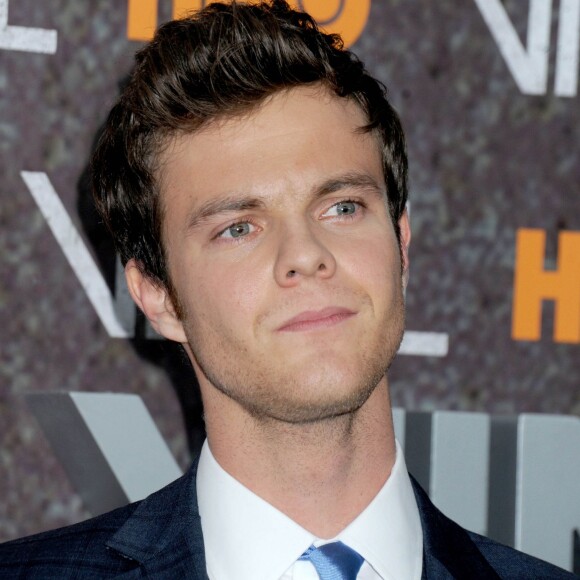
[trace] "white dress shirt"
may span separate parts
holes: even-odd
[[[320,540],[237,481],[216,462],[206,441],[202,449],[197,474],[197,496],[204,540],[207,569],[210,580],[320,580],[310,561],[297,560],[312,543],[317,546],[339,540],[358,552],[365,559],[356,580],[420,580],[422,569],[423,537],[418,509],[400,445],[397,441],[396,461],[388,480],[364,511],[333,540]]]

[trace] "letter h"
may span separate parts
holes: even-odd
[[[559,234],[559,242],[557,269],[552,271],[544,270],[544,263],[546,234],[544,230],[534,229],[519,229],[517,233],[512,326],[512,337],[516,340],[538,341],[541,335],[542,301],[553,300],[555,304],[554,325],[554,341],[562,343],[580,343],[580,232],[565,231]]]

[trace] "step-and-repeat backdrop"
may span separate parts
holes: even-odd
[[[534,412],[580,415],[580,112],[578,92],[580,37],[580,0],[438,0],[294,0],[329,30],[337,31],[387,86],[407,132],[410,167],[412,241],[410,285],[407,292],[408,332],[390,375],[394,405],[411,410],[464,410],[503,414]],[[25,399],[28,393],[59,391],[110,391],[140,394],[182,467],[202,438],[199,396],[180,349],[158,339],[129,302],[111,245],[93,210],[87,185],[87,163],[97,133],[131,66],[133,55],[159,23],[203,5],[203,0],[0,0],[0,460],[0,539],[7,539],[79,520],[88,515],[47,442]]]

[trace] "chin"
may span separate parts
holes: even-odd
[[[304,424],[325,421],[356,413],[367,401],[379,383],[384,374],[379,374],[370,380],[361,381],[361,377],[354,378],[350,372],[347,377],[335,372],[331,376],[325,375],[322,381],[312,381],[312,375],[307,383],[295,383],[292,388],[286,391],[287,396],[281,397],[274,395],[264,404],[252,406],[251,413],[255,418],[267,418],[291,424]]]

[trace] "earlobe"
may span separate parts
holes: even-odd
[[[157,333],[170,340],[182,343],[187,342],[183,326],[177,314],[166,289],[144,274],[135,260],[131,258],[125,266],[125,275],[130,295],[136,304],[143,312]]]

